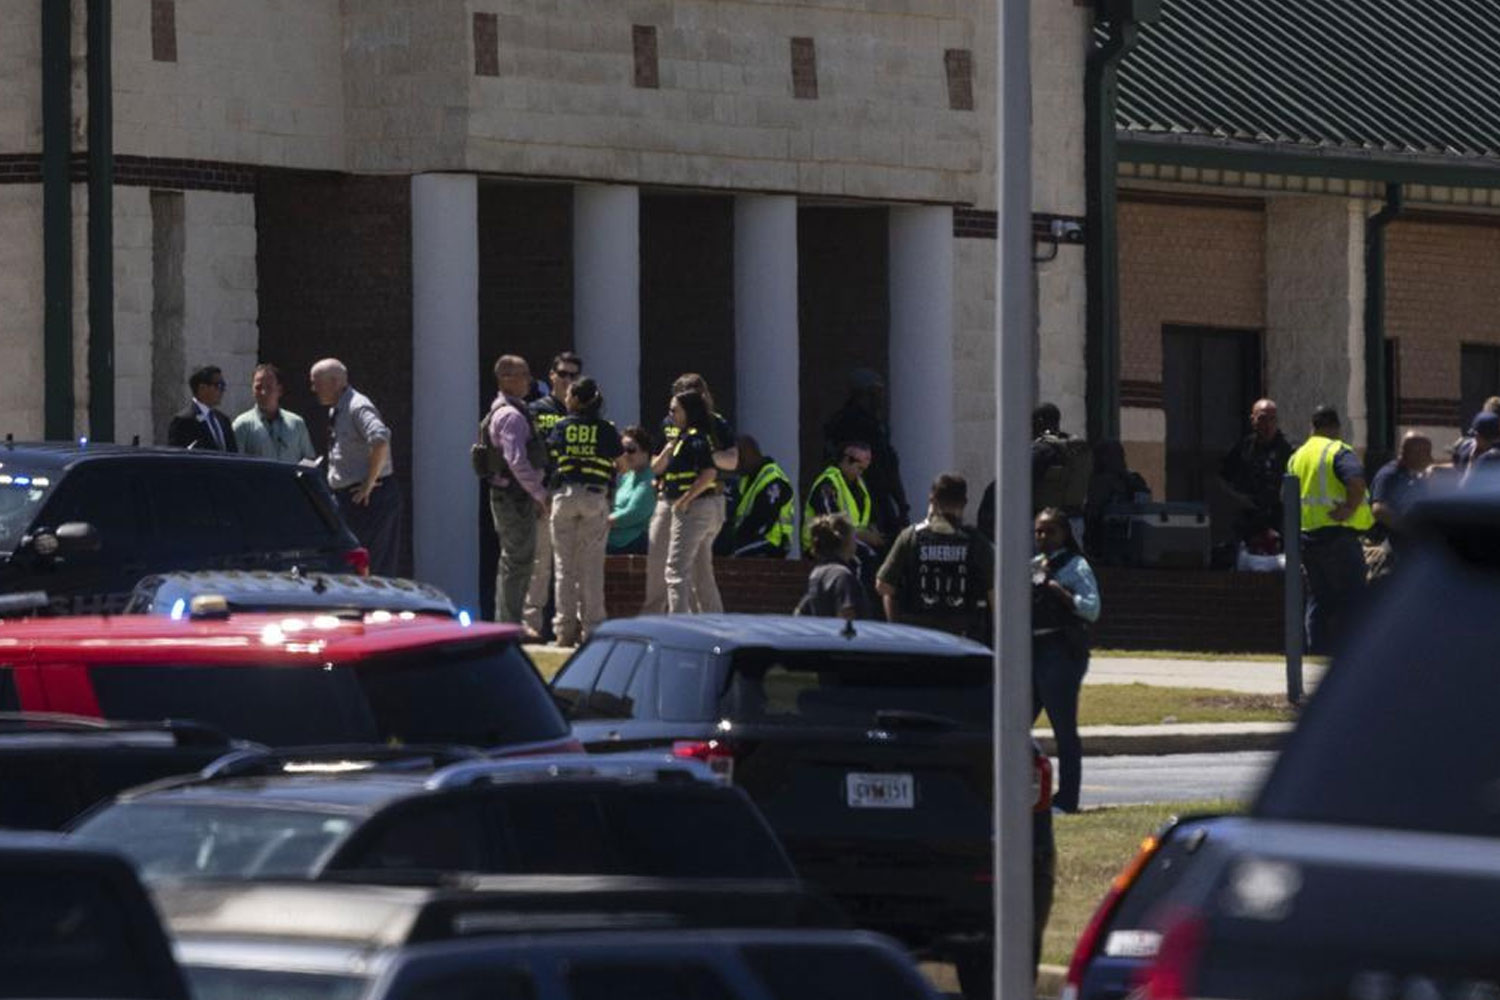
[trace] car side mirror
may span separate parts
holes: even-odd
[[[99,533],[92,524],[85,522],[67,522],[57,528],[54,536],[57,544],[57,553],[62,554],[90,553],[99,551],[102,543]]]

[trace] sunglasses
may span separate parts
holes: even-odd
[[[581,375],[581,370],[554,369],[554,373],[558,378],[575,379]]]
[[[223,390],[227,389],[227,382],[223,380],[219,380],[210,384],[214,387]]]

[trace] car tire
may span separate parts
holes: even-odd
[[[965,1000],[992,1000],[994,993],[994,951],[992,943],[985,943],[966,947],[954,954],[953,961],[961,993]]]

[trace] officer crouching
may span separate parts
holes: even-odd
[[[967,500],[967,481],[959,475],[941,474],[933,481],[926,520],[901,530],[877,576],[877,588],[888,620],[935,628],[982,641],[988,641],[984,626],[986,613],[993,600],[994,553],[990,545],[977,532],[961,524]]]

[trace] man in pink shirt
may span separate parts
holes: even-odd
[[[504,470],[489,478],[490,509],[500,548],[496,581],[496,621],[521,623],[523,603],[533,570],[537,545],[538,518],[549,516],[550,499],[544,487],[546,448],[531,422],[523,399],[532,382],[528,363],[517,355],[502,355],[493,367],[499,391],[488,415],[488,431],[491,443],[504,460]]]

